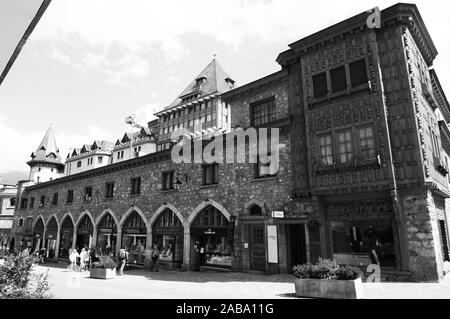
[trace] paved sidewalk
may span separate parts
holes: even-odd
[[[268,276],[243,273],[183,272],[170,271],[152,272],[144,270],[134,270],[126,271],[124,275],[111,280],[89,279],[89,272],[74,272],[59,265],[38,266],[37,271],[42,272],[48,271],[52,294],[57,298],[64,299],[77,299],[81,298],[92,299],[230,299],[274,299],[285,298],[296,299],[294,284],[295,277],[291,275],[280,275]],[[364,294],[366,299],[420,299],[425,298],[450,299],[450,278],[446,278],[442,283],[364,283]]]

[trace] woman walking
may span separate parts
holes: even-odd
[[[75,264],[76,266],[77,259],[79,256],[79,255],[76,249],[75,250],[74,248],[69,256],[69,260],[71,264],[71,270],[74,271],[75,269]]]
[[[119,274],[122,275],[123,275],[123,271],[125,266],[128,259],[128,254],[126,250],[127,249],[120,249],[118,258],[120,267],[119,270]]]

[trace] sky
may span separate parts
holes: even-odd
[[[287,49],[289,44],[311,34],[376,6],[383,9],[398,2],[389,0],[367,1],[356,0],[340,1],[318,0],[311,2],[292,0],[204,0],[178,1],[130,0],[125,1],[109,0],[53,0],[0,87],[0,174],[9,171],[28,171],[27,162],[32,151],[36,149],[50,124],[54,127],[58,146],[64,159],[70,149],[102,139],[114,141],[130,129],[123,123],[126,116],[134,113],[142,126],[154,118],[153,114],[171,103],[211,60],[215,53],[220,64],[240,86],[281,69],[275,60],[279,53]],[[439,53],[434,65],[445,91],[450,93],[450,43],[448,33],[450,29],[450,3],[446,0],[417,0],[417,5]]]

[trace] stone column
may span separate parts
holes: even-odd
[[[116,249],[115,255],[118,256],[119,254],[119,250],[121,249],[122,233],[122,229],[118,229],[117,232]]]
[[[190,262],[190,250],[191,242],[190,229],[189,225],[185,225],[184,227],[183,254],[183,263],[182,268],[187,269],[185,270],[190,270],[191,267]]]
[[[56,237],[55,258],[58,258],[59,254],[60,240],[60,232],[58,229]]]
[[[73,234],[72,245],[72,249],[75,249],[76,248],[76,244],[77,234],[74,228]]]
[[[98,235],[97,228],[94,227],[92,237],[93,237],[92,240],[92,247],[96,247],[97,243],[97,237]],[[90,246],[89,248],[91,248]]]

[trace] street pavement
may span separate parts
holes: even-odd
[[[242,273],[186,272],[168,271],[150,272],[146,270],[133,270],[125,271],[124,275],[108,280],[95,279],[89,278],[89,272],[74,272],[59,264],[39,266],[35,270],[39,272],[48,272],[51,292],[55,298],[60,299],[211,299],[277,299],[281,298],[298,299],[295,295],[294,281],[295,277],[291,275],[274,275],[270,276]],[[441,283],[364,283],[364,298],[369,299],[450,299],[450,279],[448,275]]]

